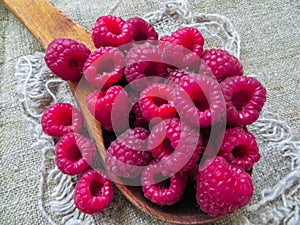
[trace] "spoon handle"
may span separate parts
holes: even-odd
[[[0,1],[14,16],[18,18],[40,43],[42,47],[46,49],[48,45],[53,39],[58,38],[71,38],[83,43],[87,45],[91,49],[95,48],[92,41],[89,33],[84,29],[67,17],[51,3],[45,0],[0,0]]]
[[[67,17],[51,3],[45,0],[0,0],[0,1],[12,14],[18,18],[40,43],[45,50],[51,41],[56,38],[71,38],[79,42],[86,44],[91,50],[95,49],[90,34],[84,29]],[[75,98],[78,105],[81,109],[82,113],[85,118],[90,135],[95,141],[99,152],[103,157],[106,151],[103,142],[101,127],[99,123],[95,120],[89,111],[85,102],[87,96],[93,89],[87,82],[85,79],[81,79],[81,81],[77,83],[67,82]]]

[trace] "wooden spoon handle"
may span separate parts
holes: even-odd
[[[95,48],[92,41],[89,33],[84,29],[75,23],[55,7],[52,3],[45,0],[0,0],[0,1],[12,14],[16,16],[33,35],[40,43],[46,49],[48,45],[53,39],[58,38],[71,38],[83,43],[87,45],[91,50]]]
[[[90,35],[91,34],[68,18],[52,4],[45,0],[0,0],[8,10],[17,17],[42,45],[46,49],[49,43],[53,41],[56,38],[71,38],[79,42],[86,44],[91,50],[95,49]],[[75,98],[78,105],[81,109],[86,121],[90,136],[95,140],[99,152],[103,157],[106,151],[103,142],[101,127],[99,123],[97,122],[89,111],[85,102],[87,96],[93,89],[84,78],[78,83],[67,82]]]

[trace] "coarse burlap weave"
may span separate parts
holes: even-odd
[[[254,75],[266,86],[268,93],[267,102],[264,108],[265,113],[262,118],[252,130],[258,137],[262,152],[262,160],[254,167],[255,195],[251,203],[252,211],[242,210],[232,215],[223,218],[216,224],[300,224],[300,217],[299,186],[300,174],[292,172],[300,171],[300,146],[296,141],[300,139],[300,90],[300,2],[296,0],[284,1],[269,0],[265,1],[220,1],[213,0],[209,1],[189,1],[188,5],[193,12],[204,13],[212,13],[227,16],[239,33],[241,38],[241,57],[246,75]],[[47,205],[42,207],[39,203],[47,201],[47,195],[41,196],[39,190],[41,179],[41,167],[42,157],[38,147],[32,147],[36,139],[28,128],[29,119],[24,119],[24,106],[20,102],[20,96],[16,90],[15,68],[20,57],[44,51],[32,35],[0,4],[0,77],[0,121],[1,135],[0,166],[1,170],[0,179],[1,202],[0,207],[0,224],[47,224],[50,219],[58,224],[66,222],[60,218],[66,215],[51,214]],[[152,1],[130,0],[114,2],[106,0],[87,1],[79,0],[75,1],[59,0],[51,1],[68,16],[89,31],[97,17],[110,13],[126,18],[134,16],[141,16],[164,7],[164,2]],[[165,224],[141,212],[132,205],[117,191],[112,205],[106,210],[91,219],[100,224]],[[281,137],[270,139],[273,144],[269,144],[268,139],[270,132],[262,133],[263,128],[273,124],[285,132]],[[63,101],[74,102],[67,88],[62,88],[57,91],[58,98]],[[254,211],[260,214],[259,220],[255,220]],[[41,207],[46,209],[47,213],[42,214]],[[275,218],[270,219],[272,212]],[[272,130],[277,133],[277,128]],[[52,164],[47,162],[45,166]]]

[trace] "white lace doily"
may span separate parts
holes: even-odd
[[[42,132],[40,121],[41,114],[47,106],[56,102],[62,98],[66,101],[75,104],[72,96],[66,84],[52,75],[43,61],[44,53],[22,56],[17,62],[15,76],[18,83],[17,90],[20,95],[20,102],[23,107],[24,116],[28,122],[30,130],[36,141],[32,147],[39,148],[42,160],[40,171],[39,200],[38,204],[40,210],[47,220],[52,224],[95,224],[94,217],[84,214],[77,210],[73,202],[73,191],[77,178],[62,174],[54,164],[54,143],[52,138]],[[264,111],[258,120],[248,128],[256,135],[262,157],[262,164],[267,163],[270,151],[278,151],[278,164],[285,162],[288,169],[284,178],[276,177],[270,172],[260,170],[259,166],[254,170],[253,177],[256,188],[255,195],[251,203],[241,211],[242,215],[235,219],[235,224],[279,224],[296,225],[300,222],[300,142],[294,142],[291,129],[278,115]],[[228,19],[219,15],[194,13],[190,10],[186,1],[173,1],[167,2],[161,9],[143,16],[146,20],[152,23],[161,36],[169,34],[180,27],[189,26],[198,28],[203,34],[207,42],[205,48],[216,47],[225,49],[239,58],[241,42],[239,34]],[[266,176],[274,177],[274,183],[270,186],[263,185]],[[282,167],[276,163],[271,166]],[[118,6],[117,2],[112,9]]]

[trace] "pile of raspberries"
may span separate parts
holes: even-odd
[[[80,175],[74,194],[74,202],[78,209],[89,214],[98,213],[109,205],[113,198],[113,183],[110,178],[111,173],[123,179],[132,180],[139,183],[146,199],[161,206],[179,204],[187,185],[193,185],[196,189],[196,200],[201,210],[212,216],[226,215],[248,204],[252,197],[254,188],[250,174],[254,164],[261,158],[255,137],[247,130],[246,126],[256,121],[266,100],[266,90],[258,80],[244,75],[242,64],[238,59],[223,49],[204,49],[204,38],[198,29],[190,27],[180,28],[168,36],[159,38],[153,26],[141,18],[136,17],[125,20],[119,17],[108,15],[99,17],[93,26],[91,34],[96,50],[92,52],[83,44],[71,39],[63,38],[55,39],[47,48],[45,61],[51,71],[64,80],[76,83],[85,78],[95,90],[86,97],[87,107],[107,134],[114,133],[115,139],[108,142],[103,170],[92,166],[99,156],[93,142],[79,133],[82,129],[83,119],[80,110],[70,104],[60,102],[50,106],[45,110],[41,120],[43,131],[48,135],[58,138],[55,151],[57,167],[64,173],[72,176]],[[223,132],[212,132],[214,126],[224,127]]]

